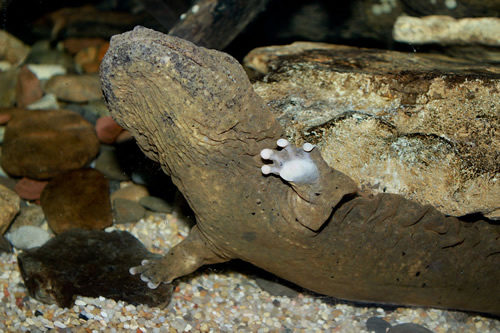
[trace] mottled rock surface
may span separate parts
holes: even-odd
[[[363,49],[315,43],[295,43],[290,45],[255,49],[245,59],[246,66],[261,75],[254,83],[254,89],[271,107],[291,139],[298,143],[308,141],[317,144],[328,164],[349,175],[361,185],[374,191],[398,193],[425,204],[431,204],[446,214],[461,216],[478,212],[495,219],[500,217],[500,184],[499,180],[500,148],[499,116],[500,110],[500,71],[498,67],[465,62],[445,57]]]
[[[51,180],[42,193],[41,198],[41,205],[49,225],[52,230],[57,234],[70,229],[77,228],[90,230],[95,229],[103,229],[112,225],[112,217],[109,196],[109,185],[107,179],[98,171],[94,169],[81,169],[64,173]]]
[[[130,267],[138,264],[145,258],[154,258],[153,254],[147,251],[137,239],[127,232],[117,231],[109,233],[102,231],[88,231],[76,229],[61,234],[52,239],[40,248],[26,251],[18,256],[18,262],[24,282],[31,296],[45,303],[56,303],[62,307],[70,307],[77,295],[93,297],[102,296],[135,304],[140,303],[152,306],[165,306],[170,300],[173,286],[165,284],[154,290],[150,289],[142,282],[138,276],[132,276],[129,272]]]
[[[97,155],[99,148],[99,142],[96,136],[93,126],[76,113],[66,110],[34,111],[12,110],[13,119],[8,123],[2,148],[2,168],[12,176],[24,176],[36,179],[46,179],[68,170],[78,169],[86,165]]]

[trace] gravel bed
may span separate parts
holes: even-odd
[[[53,330],[60,332],[122,332],[126,331],[145,332],[235,332],[366,332],[365,325],[367,319],[374,316],[381,317],[393,325],[410,322],[422,325],[435,332],[500,332],[500,321],[493,319],[459,312],[417,308],[384,309],[379,307],[362,307],[333,302],[331,298],[305,293],[300,293],[294,298],[272,296],[258,287],[252,276],[236,271],[207,268],[179,280],[169,307],[162,309],[140,305],[136,306],[102,297],[98,298],[78,297],[73,307],[65,308],[41,303],[28,296],[17,267],[16,254],[4,254],[0,255],[0,284],[2,288],[2,302],[0,306],[0,332],[43,332]],[[129,230],[153,252],[161,253],[186,237],[189,229],[186,223],[172,215],[157,214],[133,224],[115,226],[109,229]]]

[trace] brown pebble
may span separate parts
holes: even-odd
[[[97,136],[101,142],[106,144],[110,144],[114,143],[119,135],[123,130],[113,119],[111,116],[105,116],[99,118],[96,123],[96,130]]]
[[[75,56],[75,62],[82,67],[83,71],[87,73],[97,73],[99,70],[100,63],[106,52],[109,46],[109,43],[102,43],[104,44],[90,46],[79,51]]]
[[[32,103],[40,99],[43,95],[43,93],[40,82],[36,76],[29,69],[27,65],[24,65],[19,72],[16,87],[16,102],[18,107],[23,108]]]
[[[24,177],[17,182],[14,189],[18,195],[22,198],[26,200],[35,200],[39,199],[42,192],[48,182],[44,181],[36,180]]]
[[[12,117],[10,114],[6,113],[1,113],[0,116],[0,125],[3,125],[7,123]]]
[[[93,47],[106,43],[106,40],[105,40],[101,38],[69,38],[65,40],[64,39],[63,44],[65,49],[71,54],[75,54],[84,49],[89,47]]]
[[[140,199],[144,197],[149,195],[149,193],[146,187],[142,185],[132,184],[130,184],[114,192],[111,196],[111,200],[112,202],[118,198],[120,198],[130,200],[135,202],[139,202]]]
[[[51,180],[44,190],[41,196],[41,205],[49,225],[52,230],[57,234],[70,229],[77,228],[90,230],[95,229],[103,229],[112,225],[112,220],[111,207],[109,197],[109,185],[107,180],[102,173],[94,169],[81,169],[64,173]]]
[[[12,113],[13,119],[7,124],[2,149],[2,167],[9,174],[13,176],[27,177],[35,179],[45,179],[53,177],[62,172],[81,168],[88,164],[98,153],[100,145],[92,125],[75,112],[65,110],[37,111],[39,110]]]

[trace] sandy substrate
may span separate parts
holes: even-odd
[[[300,292],[296,298],[272,296],[258,286],[251,275],[235,271],[206,268],[179,281],[170,304],[164,309],[133,305],[104,298],[78,297],[72,308],[63,308],[38,302],[28,296],[17,267],[16,254],[2,254],[0,258],[2,297],[0,308],[0,332],[37,332],[55,330],[62,332],[122,332],[126,331],[145,332],[180,332],[184,331],[199,332],[324,332],[367,332],[365,325],[367,319],[374,316],[381,317],[393,325],[410,322],[422,325],[435,332],[500,332],[500,321],[493,319],[459,312],[417,308],[384,309],[379,307],[363,307],[334,302],[331,298]],[[160,254],[183,239],[188,233],[188,226],[173,215],[154,215],[135,224],[123,225],[111,228],[130,231],[145,244],[148,249]]]

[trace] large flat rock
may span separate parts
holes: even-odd
[[[254,88],[272,108],[291,140],[297,143],[307,141],[318,145],[327,163],[355,179],[360,186],[378,192],[398,193],[424,204],[432,204],[444,213],[458,216],[481,213],[492,219],[500,219],[500,185],[499,181],[500,151],[499,117],[500,113],[500,68],[457,60],[443,56],[375,50],[316,43],[295,43],[290,45],[254,49],[245,57],[245,64],[254,81]]]

